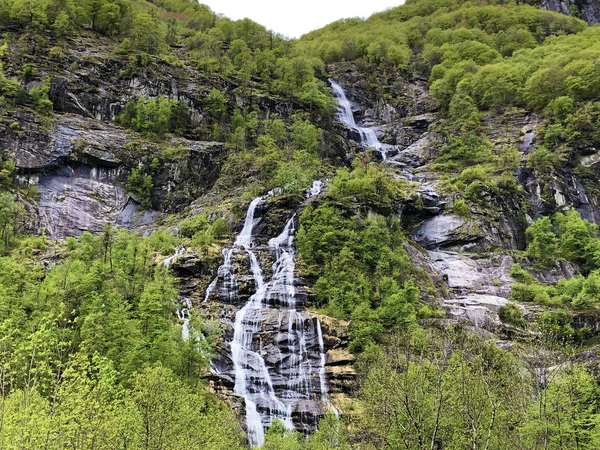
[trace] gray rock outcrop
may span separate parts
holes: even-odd
[[[575,15],[579,17],[590,25],[600,23],[600,2],[597,0],[541,0],[540,4],[541,8],[562,13],[568,15]]]

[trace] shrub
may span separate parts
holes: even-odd
[[[210,225],[206,214],[199,214],[184,220],[179,224],[179,230],[182,236],[190,238],[197,232],[203,230],[207,229]]]
[[[162,134],[169,132],[181,134],[186,129],[189,122],[189,111],[186,105],[174,99],[169,99],[166,95],[152,98],[139,97],[131,100],[127,103],[123,112],[116,118],[117,122],[123,126],[142,132]]]
[[[152,176],[146,174],[140,169],[133,169],[127,181],[126,186],[127,190],[136,195],[138,200],[144,208],[151,208],[151,198],[153,186]]]
[[[535,280],[520,264],[516,263],[511,266],[510,272],[510,276],[520,283],[529,284],[533,283]]]
[[[29,93],[30,98],[33,100],[35,109],[39,112],[43,114],[48,115],[52,112],[53,108],[53,103],[48,97],[50,90],[50,78],[46,78],[40,87],[35,87],[30,90]]]
[[[523,317],[523,313],[521,309],[516,303],[510,303],[499,308],[499,317],[502,322],[521,327],[525,327],[525,321]]]
[[[461,199],[457,199],[454,203],[452,207],[453,212],[459,216],[463,217],[464,218],[468,218],[471,216],[471,212],[470,208],[465,200]]]
[[[552,223],[550,217],[545,217],[533,223],[526,231],[527,246],[526,255],[531,258],[543,267],[550,267],[556,264],[559,246],[558,238],[552,229]]]

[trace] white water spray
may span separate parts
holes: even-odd
[[[334,81],[330,79],[330,83],[339,106],[338,115],[339,120],[348,128],[356,131],[359,133],[361,140],[360,144],[366,147],[371,147],[380,152],[383,160],[387,159],[387,152],[383,144],[379,141],[375,131],[371,128],[365,127],[361,127],[356,124],[352,110],[352,104],[348,99],[342,87]]]
[[[245,305],[235,315],[234,334],[230,345],[234,379],[234,392],[244,398],[246,407],[246,422],[249,442],[252,447],[263,445],[265,429],[276,419],[281,420],[288,429],[294,428],[295,411],[302,416],[298,406],[317,401],[334,409],[328,401],[323,338],[319,321],[303,311],[298,311],[298,298],[295,283],[294,241],[296,216],[288,220],[281,234],[270,240],[268,244],[275,261],[271,268],[271,277],[266,282],[254,248],[253,228],[261,221],[256,216],[257,207],[264,201],[264,197],[259,197],[250,204],[242,230],[236,239],[233,248],[224,250],[224,262],[219,270],[219,274],[209,287],[205,300],[229,277],[234,279],[231,261],[234,247],[247,254],[254,283],[254,293]],[[277,321],[276,347],[265,349],[261,335],[267,317],[276,315]],[[237,296],[237,285],[232,283],[228,286],[223,286],[218,292],[230,298]],[[306,195],[319,195],[324,185],[316,181]],[[278,356],[275,365],[269,352],[274,350]],[[264,358],[270,358],[268,365]],[[229,293],[229,288],[236,290]]]

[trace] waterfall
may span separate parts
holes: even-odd
[[[316,197],[316,196],[320,195],[324,186],[324,184],[321,180],[316,180],[315,182],[314,180],[312,187],[308,189],[305,195],[306,198]]]
[[[371,128],[365,127],[361,127],[356,124],[352,110],[352,104],[348,99],[342,87],[334,81],[330,79],[330,83],[339,106],[338,113],[338,118],[346,127],[359,133],[361,145],[373,148],[380,152],[383,160],[387,159],[387,152],[383,144],[379,141],[375,131]]]
[[[177,310],[177,314],[178,318],[182,321],[182,339],[187,342],[189,339],[190,328],[189,327],[190,316],[189,316],[192,305],[191,300],[187,297],[180,297],[178,300]]]
[[[233,338],[229,344],[233,367],[234,393],[245,399],[246,423],[249,443],[253,447],[263,445],[265,429],[276,419],[280,419],[289,430],[295,428],[299,419],[305,430],[310,428],[301,421],[308,411],[317,415],[322,405],[335,410],[328,401],[323,338],[319,321],[298,308],[300,298],[295,285],[294,241],[297,218],[295,214],[287,221],[281,233],[268,241],[268,247],[274,259],[269,277],[264,276],[256,251],[253,230],[261,219],[256,217],[256,210],[266,197],[258,197],[250,204],[242,230],[237,237],[232,248],[223,250],[224,261],[215,280],[209,286],[205,300],[222,285],[218,293],[229,300],[237,295],[237,284],[231,282],[226,286],[227,279],[235,280],[231,262],[234,247],[247,255],[255,291],[246,303],[235,315]],[[319,194],[323,186],[321,182],[315,182],[307,193],[308,197]],[[273,326],[272,341],[264,341],[268,326]],[[214,374],[221,375],[221,370],[212,369]]]
[[[203,302],[207,302],[210,296],[217,288],[219,280],[223,280],[224,291],[227,296],[229,301],[233,300],[234,294],[237,290],[236,280],[232,271],[231,259],[233,254],[233,248],[225,248],[222,250],[223,258],[223,264],[218,269],[217,275],[207,288]]]
[[[181,245],[176,246],[176,247],[173,255],[160,262],[160,265],[169,268],[174,260],[182,256],[185,252],[185,246]]]

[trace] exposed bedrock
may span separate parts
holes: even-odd
[[[38,223],[36,231],[45,231],[51,238],[61,238],[79,234],[84,231],[100,232],[106,223],[130,227],[147,225],[154,222],[162,212],[169,212],[189,203],[199,195],[210,190],[218,178],[221,166],[227,157],[222,143],[191,141],[174,137],[164,142],[162,146],[178,146],[182,156],[176,160],[165,161],[153,176],[153,187],[150,201],[153,208],[146,210],[140,208],[140,199],[125,189],[127,179],[139,162],[152,156],[160,154],[161,146],[144,142],[135,135],[101,121],[70,115],[56,117],[49,129],[45,129],[39,124],[29,123],[27,128],[32,130],[24,135],[16,132],[0,134],[0,145],[7,151],[14,155],[19,182],[36,186],[40,192],[38,207]],[[21,121],[34,120],[27,116],[22,116]]]

